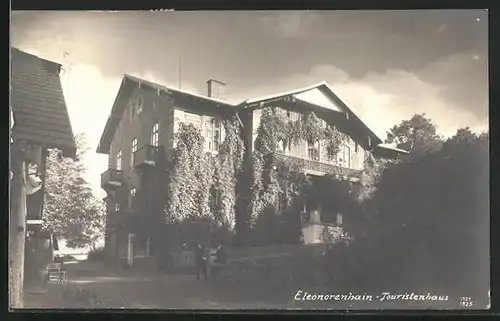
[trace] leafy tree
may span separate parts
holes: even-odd
[[[457,131],[456,135],[445,141],[439,149],[414,157],[408,157],[406,161],[388,165],[375,184],[376,189],[371,200],[377,209],[365,238],[355,240],[350,252],[353,266],[363,266],[361,276],[378,275],[377,279],[386,286],[390,284],[417,287],[426,291],[463,291],[485,298],[488,288],[487,280],[488,270],[488,207],[489,197],[488,186],[489,166],[488,143],[489,137],[487,133],[479,134],[471,132],[468,127]],[[431,138],[427,140],[432,144],[436,141]]]
[[[405,120],[391,128],[387,134],[386,143],[396,143],[398,148],[409,151],[411,155],[420,155],[438,150],[441,146],[442,142],[442,138],[437,134],[436,127],[429,118],[427,118],[425,114],[416,114],[408,120]]]
[[[87,145],[83,134],[79,134],[75,138],[77,145],[77,155],[75,159],[63,158],[61,152],[56,149],[50,150],[47,158],[43,218],[42,228],[53,232],[66,239],[69,247],[77,247],[94,246],[103,236],[105,225],[105,207],[102,201],[95,197],[90,186],[83,177],[85,169],[81,159],[89,149]]]

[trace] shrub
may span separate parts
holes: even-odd
[[[104,261],[105,259],[105,249],[103,248],[96,248],[98,249],[93,249],[88,253],[87,260],[91,261],[100,262]]]

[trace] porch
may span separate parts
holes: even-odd
[[[304,244],[313,244],[329,242],[334,242],[340,238],[344,237],[344,228],[350,224],[355,224],[359,211],[356,200],[356,189],[358,185],[356,178],[341,176],[347,179],[340,179],[337,175],[327,174],[320,176],[308,173],[310,185],[306,191],[301,227],[302,231]]]

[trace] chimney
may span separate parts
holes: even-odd
[[[224,100],[225,98],[225,90],[226,84],[220,81],[213,79],[209,79],[207,82],[207,96],[211,98],[219,99],[220,100]]]

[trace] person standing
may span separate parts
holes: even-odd
[[[205,246],[204,246],[200,243],[198,243],[196,249],[196,279],[199,280],[200,278],[200,274],[202,274],[205,281],[206,279],[207,281],[207,257],[205,253]]]
[[[219,243],[216,249],[216,253],[215,255],[216,257],[215,262],[222,264],[226,264],[227,262],[227,255],[225,249],[222,244]]]

